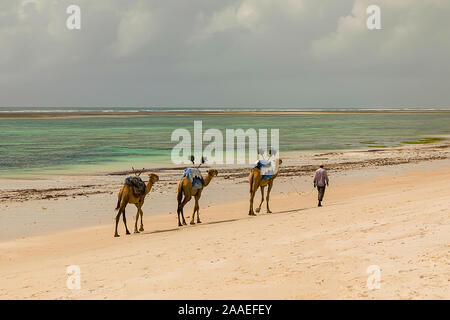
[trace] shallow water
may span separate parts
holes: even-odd
[[[70,172],[86,173],[91,172],[103,172],[114,169],[129,169],[131,165],[148,167],[158,165],[171,164],[170,153],[177,142],[171,142],[171,133],[178,128],[185,128],[192,132],[194,120],[203,120],[203,132],[210,128],[220,129],[225,137],[225,129],[251,128],[260,129],[280,129],[280,152],[308,150],[328,150],[399,146],[405,141],[413,141],[426,137],[450,137],[450,113],[419,113],[403,114],[379,113],[377,114],[322,114],[300,115],[207,115],[139,116],[64,118],[28,118],[0,119],[0,176],[9,177],[25,174],[47,174]]]

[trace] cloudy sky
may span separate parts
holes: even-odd
[[[147,0],[0,0],[0,106],[88,106],[221,106],[336,107],[450,107],[450,0]],[[81,7],[81,30],[67,30],[66,25],[66,9],[71,3]],[[372,4],[380,5],[382,30],[369,31],[366,26],[367,7]]]

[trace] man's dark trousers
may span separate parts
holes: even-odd
[[[320,202],[322,201],[324,196],[325,190],[326,187],[324,186],[320,187],[322,186],[317,186],[318,192],[318,201]]]

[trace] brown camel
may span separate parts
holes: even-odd
[[[193,214],[190,223],[191,225],[195,224],[194,219],[196,211],[197,213],[197,223],[201,223],[199,216],[199,201],[202,192],[205,187],[209,185],[213,177],[218,175],[218,171],[215,169],[209,169],[207,172],[208,174],[206,178],[204,178],[204,186],[200,189],[192,190],[192,183],[188,177],[183,177],[179,182],[177,186],[177,196],[178,206],[177,210],[178,218],[178,226],[186,225],[183,210],[184,206],[190,201],[192,196],[195,198],[195,205],[193,210]],[[181,213],[183,225],[180,221],[180,213]],[[183,192],[184,194],[184,200],[183,197]]]
[[[267,213],[272,213],[269,208],[269,197],[273,184],[274,179],[278,176],[278,169],[276,172],[270,179],[262,180],[261,170],[255,167],[251,172],[249,176],[250,194],[250,203],[249,216],[256,216],[253,210],[253,203],[256,192],[260,186],[261,190],[261,201],[258,208],[255,209],[256,213],[260,213],[262,203],[264,202],[264,190],[265,186],[269,186],[268,187],[266,198],[266,203]],[[277,159],[279,160],[278,164],[281,165],[283,160]]]
[[[118,230],[117,232],[118,224],[120,219],[120,215],[123,214],[123,220],[125,227],[127,236],[130,233],[127,227],[126,221],[125,208],[129,202],[130,203],[135,204],[137,208],[137,214],[136,216],[134,233],[139,233],[139,231],[144,231],[143,224],[143,213],[142,209],[146,195],[151,191],[153,184],[160,180],[157,174],[149,173],[149,180],[146,184],[145,189],[145,194],[139,197],[136,197],[133,192],[132,187],[128,185],[123,185],[118,193],[118,201],[115,209],[119,211],[118,212],[116,217],[115,232],[115,237],[119,237]],[[141,219],[141,224],[138,232],[137,226],[139,215]]]

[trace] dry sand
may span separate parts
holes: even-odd
[[[119,230],[120,238],[113,238],[114,192],[122,177],[84,177],[69,183],[69,177],[54,181],[34,181],[33,188],[39,191],[29,193],[18,201],[5,198],[0,202],[3,232],[9,231],[7,239],[0,243],[0,299],[315,299],[397,299],[450,298],[450,225],[448,221],[450,197],[450,163],[447,144],[372,152],[320,153],[305,156],[291,155],[275,185],[271,199],[272,214],[261,213],[258,217],[248,217],[248,187],[245,182],[244,169],[222,174],[203,194],[200,213],[203,224],[178,228],[174,211],[173,173],[164,172],[162,182],[144,205],[146,232],[125,236],[122,223]],[[331,187],[326,191],[324,207],[316,208],[316,193],[311,189],[312,169],[307,165],[325,158],[330,165]],[[81,267],[82,289],[68,290],[66,268],[69,264]],[[365,284],[369,275],[366,271],[371,264],[381,268],[381,288],[370,291]],[[30,194],[55,194],[55,185],[59,188],[80,187],[75,196],[70,189],[65,196],[46,198],[30,196]],[[3,196],[10,192],[24,190],[23,181],[10,181],[9,188],[2,188]],[[97,184],[100,179],[108,179],[112,184],[98,186],[99,193],[83,195],[86,190],[98,190],[85,185]],[[129,207],[128,226],[132,231],[134,208]],[[63,231],[79,226],[76,221],[83,221],[92,227]],[[192,208],[191,204],[185,211],[189,217]],[[42,235],[29,237],[32,232]],[[24,223],[42,227],[32,228]]]

